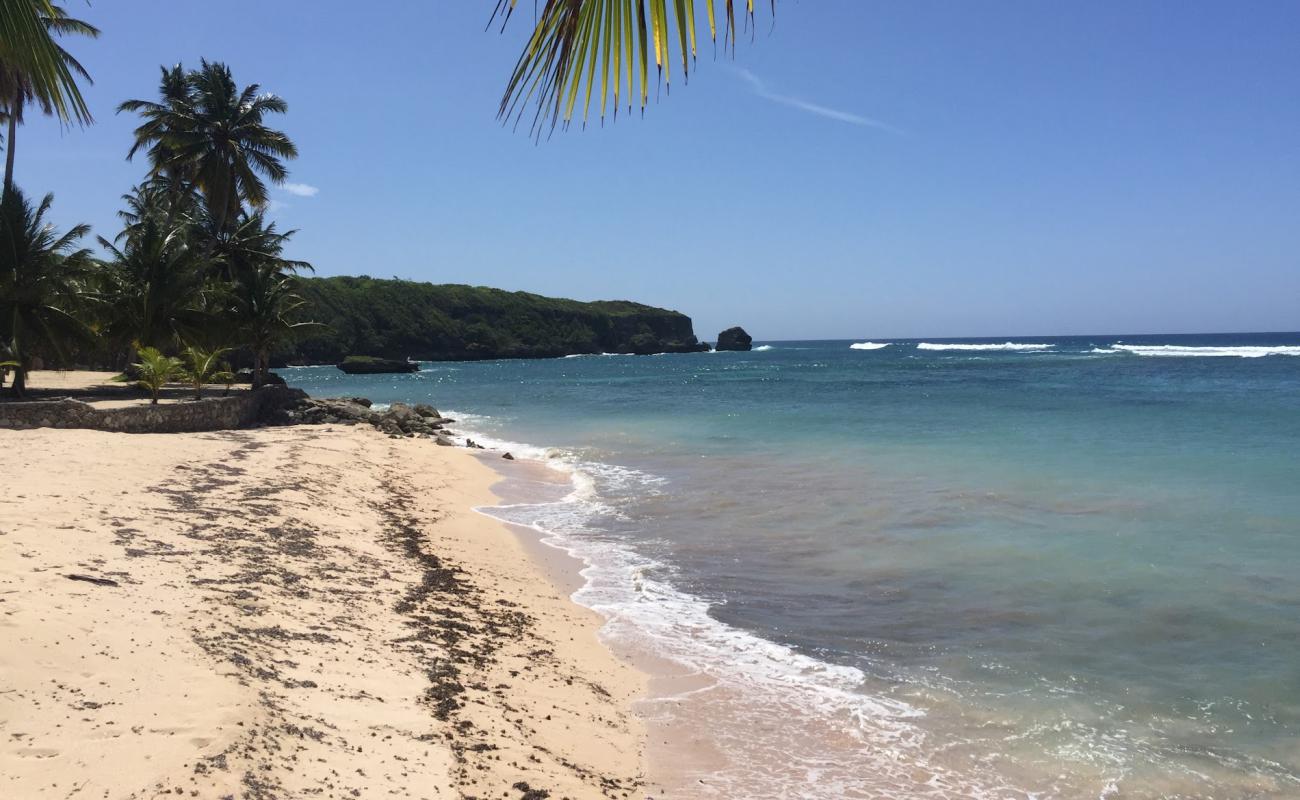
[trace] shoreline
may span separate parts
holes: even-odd
[[[682,726],[683,719],[674,715],[684,697],[718,688],[718,679],[653,650],[647,643],[632,643],[607,632],[618,620],[583,604],[575,597],[590,584],[584,572],[595,566],[560,542],[556,534],[534,525],[502,519],[491,513],[496,506],[474,508],[515,535],[528,556],[568,600],[597,619],[597,637],[607,650],[643,677],[642,690],[630,705],[642,724],[644,741],[643,762],[644,793],[647,798],[721,797],[708,778],[727,769],[729,760],[704,729]],[[467,434],[477,439],[493,441],[493,447],[479,456],[500,478],[491,488],[502,506],[559,502],[574,486],[571,472],[554,469],[534,452],[503,463],[491,457],[503,448],[512,452],[535,451],[536,445],[495,441],[478,432]]]
[[[16,645],[0,656],[6,693],[0,697],[0,773],[13,797],[144,796],[165,790],[197,797],[292,795],[462,797],[623,797],[638,794],[645,776],[645,732],[632,707],[649,680],[597,640],[603,617],[569,599],[515,530],[471,509],[499,502],[492,489],[502,474],[469,451],[385,436],[367,426],[278,427],[199,434],[129,434],[43,429],[7,433],[12,453],[3,470],[13,493],[0,504],[0,622]],[[111,586],[66,579],[70,573],[114,582]]]

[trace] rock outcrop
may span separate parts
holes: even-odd
[[[337,368],[349,374],[413,373],[419,371],[419,364],[405,359],[394,359],[365,356],[347,356],[343,361],[337,364]]]
[[[307,397],[287,411],[287,422],[294,424],[369,424],[391,436],[422,437],[436,439],[438,444],[452,445],[452,441],[444,427],[455,420],[442,417],[437,410],[426,404],[419,404],[413,407],[404,403],[394,403],[385,410],[374,410],[370,401],[364,398],[313,398]]]
[[[736,326],[723,331],[718,336],[716,351],[750,351],[752,347],[752,338],[743,328]]]

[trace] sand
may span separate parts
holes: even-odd
[[[418,440],[387,438],[368,427],[300,426],[199,434],[137,435],[46,429],[0,433],[0,739],[0,798],[241,797],[584,798],[641,796],[645,736],[631,705],[645,690],[645,678],[599,643],[600,617],[572,603],[509,529],[471,509],[491,503],[496,474],[479,455]]]

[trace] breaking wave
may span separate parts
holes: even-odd
[[[891,343],[880,343],[868,341],[864,342],[854,343],[850,345],[850,349],[859,350],[878,350],[889,346]]]
[[[1056,346],[1052,344],[1024,343],[1014,343],[1009,341],[1001,344],[994,343],[962,344],[919,342],[916,349],[935,351],[1021,351],[1030,352],[1047,350]]]
[[[931,761],[927,734],[913,722],[925,712],[907,702],[865,692],[866,675],[857,668],[823,661],[714,619],[708,600],[680,590],[662,577],[672,571],[664,564],[637,551],[610,531],[616,520],[626,520],[620,499],[636,494],[661,494],[667,482],[663,478],[635,469],[585,459],[566,449],[536,447],[466,430],[480,444],[508,451],[568,475],[572,490],[558,501],[504,504],[474,509],[495,519],[532,529],[543,541],[582,562],[583,585],[572,599],[607,618],[602,636],[677,662],[711,683],[711,687],[646,699],[652,719],[669,719],[681,705],[708,693],[712,710],[721,710],[732,722],[709,732],[717,746],[731,756],[727,768],[710,770],[704,798],[765,797],[810,800],[853,790],[862,798],[884,798],[907,794],[939,800],[1026,797],[995,775],[961,774]],[[819,739],[829,734],[849,738],[852,757],[841,763],[828,763]],[[753,734],[778,718],[783,721],[772,741]],[[487,417],[448,411],[471,426],[489,422]],[[918,771],[929,776],[923,784],[916,781]]]
[[[1300,346],[1192,346],[1170,345],[1135,345],[1115,344],[1108,348],[1095,348],[1089,352],[1100,354],[1110,354],[1127,353],[1141,356],[1158,357],[1224,357],[1257,358],[1276,355],[1285,356],[1300,356]]]

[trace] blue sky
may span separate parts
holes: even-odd
[[[18,138],[17,181],[31,193],[55,191],[58,222],[90,222],[100,234],[115,232],[118,197],[144,174],[145,164],[124,161],[135,120],[112,112],[123,98],[155,96],[159,65],[224,59],[242,84],[256,82],[289,100],[290,113],[276,121],[300,146],[290,179],[299,191],[275,190],[277,219],[299,230],[294,253],[327,274],[355,274],[489,285],[585,299],[626,298],[676,308],[694,317],[701,338],[742,323],[757,339],[1300,330],[1300,3],[1284,0],[1238,3],[1185,0],[1087,3],[784,1],[728,59],[705,47],[688,87],[678,84],[646,113],[535,142],[495,121],[496,104],[532,17],[528,0],[504,35],[485,31],[492,0],[397,3],[391,15],[361,14],[355,1],[149,0],[64,2],[104,30],[101,40],[68,42],[97,80],[88,95],[97,123],[84,131],[33,118]]]

